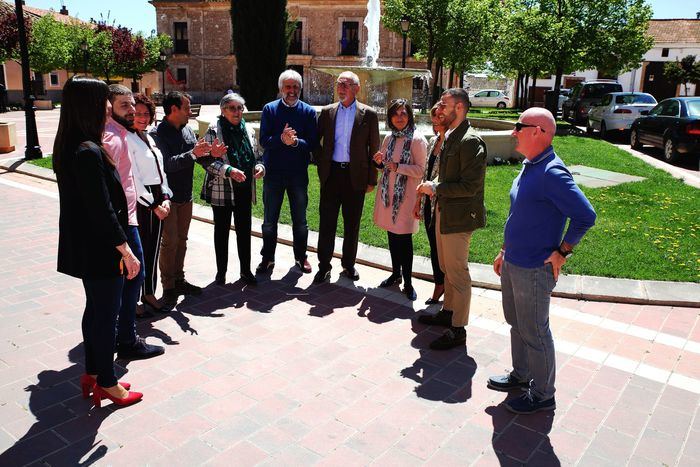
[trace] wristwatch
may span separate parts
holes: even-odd
[[[573,255],[573,251],[571,250],[568,251],[563,249],[560,245],[557,251],[563,258],[568,259]]]

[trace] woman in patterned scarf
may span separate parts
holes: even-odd
[[[427,195],[422,195],[417,197],[414,213],[415,219],[423,219],[430,246],[430,253],[434,284],[435,284],[432,297],[425,302],[428,305],[437,304],[444,293],[444,274],[441,270],[439,264],[435,232],[435,197],[430,197]],[[444,116],[437,113],[438,104],[435,104],[430,112],[432,125],[435,135],[430,140],[428,144],[428,159],[425,172],[422,181],[431,181],[437,178],[439,172],[440,156],[445,139],[445,133],[447,129],[444,123]]]
[[[196,160],[204,166],[206,172],[200,197],[211,205],[214,219],[214,241],[217,269],[215,280],[218,285],[225,285],[228,260],[228,243],[232,214],[235,227],[241,278],[246,283],[253,285],[258,283],[250,268],[251,256],[251,232],[252,204],[256,201],[255,180],[264,175],[264,166],[258,162],[259,157],[254,131],[246,125],[242,115],[245,110],[245,101],[239,94],[229,93],[220,100],[220,107],[222,114],[209,128],[204,138],[211,144],[217,139],[227,146],[227,152],[222,158],[206,157]]]
[[[392,275],[381,283],[379,287],[389,287],[401,282],[402,276],[404,281],[404,293],[411,300],[416,300],[416,294],[411,281],[413,254],[412,235],[418,231],[418,220],[412,215],[416,199],[416,187],[420,182],[424,172],[427,149],[427,144],[423,136],[415,130],[413,114],[410,104],[405,99],[396,99],[390,102],[387,112],[387,124],[392,133],[386,136],[380,150],[373,157],[375,163],[382,171],[382,178],[379,184],[375,200],[374,221],[377,226],[387,231],[389,247],[392,264]]]

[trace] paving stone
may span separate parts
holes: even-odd
[[[337,277],[339,261],[334,259],[333,283],[310,287],[312,276],[294,273],[290,247],[279,245],[276,270],[254,290],[233,282],[221,288],[213,285],[212,225],[193,222],[187,260],[188,277],[207,287],[203,297],[182,299],[177,312],[139,324],[139,333],[168,346],[165,356],[148,360],[117,363],[118,374],[146,394],[142,403],[119,410],[111,404],[97,410],[81,398],[77,379],[83,373],[80,322],[83,294],[80,282],[55,273],[56,224],[37,225],[36,218],[56,218],[57,200],[0,184],[0,244],[0,270],[0,279],[7,289],[0,297],[0,315],[13,325],[0,327],[0,451],[0,464],[73,465],[88,461],[106,465],[241,465],[468,465],[622,465],[648,462],[692,465],[698,457],[697,393],[685,390],[700,382],[700,359],[692,344],[700,341],[697,309],[607,303],[555,298],[556,309],[550,317],[556,340],[565,342],[558,350],[557,411],[517,417],[503,409],[502,402],[517,395],[494,392],[486,388],[487,377],[510,368],[509,330],[503,319],[499,292],[475,288],[467,348],[438,353],[426,347],[441,331],[414,321],[421,304],[408,304],[399,291],[374,288],[387,272],[358,265],[362,278],[356,285]],[[430,294],[433,284],[415,281],[420,294]],[[583,278],[570,276],[571,288],[586,289]],[[660,371],[668,375],[668,385],[654,380]],[[236,268],[235,248],[231,248],[230,267]],[[261,239],[253,238],[253,250],[260,248]],[[27,254],[38,260],[27,264]],[[12,250],[7,244],[26,245]]]

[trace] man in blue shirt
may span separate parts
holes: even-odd
[[[501,277],[502,299],[505,318],[511,326],[511,349],[513,368],[510,374],[489,377],[488,388],[500,391],[522,389],[528,391],[521,397],[507,401],[506,408],[512,412],[522,414],[555,409],[555,349],[549,323],[549,310],[550,298],[562,267],[571,255],[574,247],[595,223],[596,215],[592,206],[575,183],[571,174],[550,145],[557,128],[552,114],[543,108],[532,108],[522,113],[513,133],[517,141],[516,150],[525,156],[522,170],[514,181],[510,192],[511,206],[504,230],[504,244],[494,261],[494,271]],[[567,218],[570,225],[564,234]]]
[[[329,280],[339,213],[342,212],[344,227],[341,265],[343,269],[342,274],[354,281],[360,278],[355,266],[359,237],[359,232],[365,196],[373,190],[377,183],[377,170],[371,158],[379,149],[378,117],[374,109],[357,101],[356,96],[360,89],[360,80],[354,72],[346,71],[339,75],[336,84],[339,101],[322,108],[318,123],[318,131],[321,144],[315,148],[314,160],[318,167],[320,189],[318,250],[319,269],[314,278],[313,283],[321,283]]]
[[[277,81],[282,98],[266,104],[262,111],[260,131],[260,143],[264,149],[263,160],[265,171],[263,190],[264,217],[262,226],[263,246],[261,253],[263,259],[255,271],[259,273],[271,271],[274,266],[275,253],[277,240],[277,226],[285,191],[288,196],[292,220],[293,238],[293,247],[296,266],[304,273],[310,273],[311,269],[306,256],[308,233],[306,214],[308,199],[308,167],[311,151],[317,143],[316,114],[313,108],[299,99],[302,86],[302,77],[295,71],[290,69],[283,72]]]

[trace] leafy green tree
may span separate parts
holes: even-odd
[[[289,40],[288,14],[286,10],[287,0],[236,0],[231,3],[231,12],[233,35],[241,92],[251,109],[261,109],[266,103],[275,99],[278,93],[277,79],[280,73],[285,69]]]
[[[483,69],[486,63],[493,53],[496,40],[497,21],[502,17],[500,0],[451,0],[448,9],[449,20],[445,34],[451,39],[444,49],[444,61],[452,70],[457,71],[461,77],[465,71],[471,71],[476,68]]]
[[[90,50],[94,48],[93,44],[96,33],[93,26],[87,23],[75,20],[68,23],[66,27],[68,31],[66,40],[69,51],[69,58],[66,69],[71,71],[75,74],[79,72],[86,73],[90,70],[89,64],[86,64],[86,58],[89,58]],[[83,51],[82,44],[86,44],[86,50]]]
[[[633,69],[639,66],[645,52],[653,46],[653,38],[647,35],[648,22],[652,14],[651,7],[643,0],[539,0],[540,13],[549,21],[551,33],[542,45],[549,53],[550,60],[555,71],[555,93],[559,91],[563,74],[577,70],[595,68],[610,74],[616,74]],[[550,108],[554,114],[557,108]]]
[[[161,51],[170,50],[173,46],[172,38],[166,34],[159,34],[155,36],[150,36],[144,39],[145,54],[145,58],[141,66],[132,68],[130,76],[134,82],[141,79],[144,74],[153,71],[165,71],[167,63],[160,60]]]
[[[700,62],[696,62],[696,55],[688,55],[679,61],[667,62],[664,66],[664,74],[667,79],[674,84],[684,86],[684,95],[688,96],[688,83],[693,83],[700,84]]]
[[[536,84],[537,77],[541,75],[547,75],[554,72],[549,59],[549,50],[542,45],[549,42],[552,36],[556,36],[559,32],[556,24],[551,21],[548,15],[542,13],[537,2],[530,0],[510,0],[503,3],[503,7],[497,33],[498,37],[491,57],[494,70],[516,79],[516,106],[520,108],[527,108],[528,92],[526,84],[531,76]]]
[[[89,60],[88,64],[89,70],[92,75],[102,77],[109,85],[111,82],[111,78],[115,76],[118,65],[114,53],[112,45],[113,41],[112,33],[114,29],[113,27],[98,23],[93,37],[89,44]]]
[[[70,48],[68,40],[69,29],[65,24],[58,21],[52,15],[48,14],[34,20],[32,27],[32,37],[28,44],[30,63],[31,69],[43,75],[55,70],[66,69],[70,61]]]

